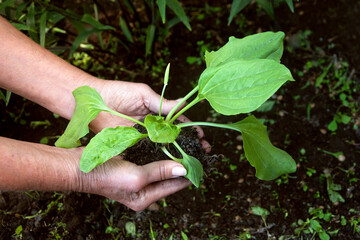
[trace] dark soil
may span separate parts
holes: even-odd
[[[15,239],[15,229],[22,225],[22,239],[148,239],[152,237],[159,239],[184,239],[182,233],[187,235],[189,239],[248,239],[294,239],[319,239],[320,235],[311,227],[310,220],[320,222],[322,229],[318,232],[326,232],[334,239],[360,239],[360,151],[359,80],[360,62],[359,27],[360,2],[353,0],[341,1],[298,1],[293,15],[285,4],[276,9],[274,22],[253,4],[243,10],[230,27],[226,26],[229,9],[217,11],[208,9],[203,20],[198,16],[206,10],[202,1],[181,1],[189,9],[193,31],[188,33],[182,25],[175,26],[165,44],[171,53],[166,61],[172,61],[171,78],[166,97],[170,99],[176,99],[183,96],[189,91],[204,67],[186,62],[186,56],[199,56],[200,41],[204,40],[211,50],[225,43],[229,35],[240,37],[260,31],[281,30],[286,33],[286,50],[282,61],[292,72],[296,81],[285,85],[271,98],[276,103],[270,112],[254,112],[255,116],[264,120],[273,144],[287,151],[297,162],[297,172],[270,182],[261,181],[256,178],[254,170],[244,158],[241,137],[238,133],[226,130],[204,128],[206,139],[212,146],[212,154],[222,155],[221,159],[211,162],[211,167],[203,166],[208,172],[199,190],[191,187],[157,202],[144,211],[134,212],[120,204],[99,196],[79,193],[0,192],[0,239]],[[55,117],[46,110],[17,96],[13,96],[8,108],[1,102],[0,107],[3,114],[0,135],[38,143],[44,137],[61,135],[68,121]],[[241,120],[244,116],[227,117],[216,115],[205,101],[197,105],[185,115],[194,121],[206,120],[225,123]],[[350,85],[350,92],[344,90],[355,107],[346,107],[332,88],[338,81],[337,75],[340,71]],[[127,155],[139,160],[139,156],[157,151],[158,146],[141,144],[129,150]],[[352,117],[349,124],[339,123],[336,132],[329,131],[328,125],[339,111]],[[254,214],[251,209],[256,205],[270,211],[265,224],[261,217]],[[328,81],[316,87],[316,80],[330,63],[334,63],[326,77]],[[148,77],[140,78],[135,81],[146,82],[160,93],[158,81]],[[31,122],[50,120],[51,126],[30,127]],[[131,236],[124,226],[132,222],[136,228],[136,236]],[[334,191],[341,195],[345,202],[330,201]],[[214,1],[209,6],[225,6],[226,2]],[[329,190],[331,180],[342,187]],[[328,153],[342,152],[345,158],[334,156]],[[203,155],[203,151],[198,149],[198,159]],[[163,155],[154,158],[158,160],[168,158]],[[197,140],[189,145],[200,145]],[[54,140],[50,139],[48,144],[52,145]]]

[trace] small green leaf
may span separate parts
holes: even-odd
[[[47,11],[43,12],[40,18],[40,45],[43,47],[45,47],[46,33],[46,27],[47,15]]]
[[[273,60],[265,59],[254,59],[252,60],[237,60],[231,61],[216,67],[209,67],[204,70],[199,79],[199,90],[198,95],[199,99],[204,99],[208,100],[213,108],[219,113],[226,115],[233,115],[243,113],[248,113],[255,110],[259,107],[281,87],[288,80],[293,81],[291,73],[285,66]]]
[[[319,238],[322,240],[330,240],[330,236],[324,231],[323,231],[319,233]]]
[[[146,43],[145,56],[148,56],[151,52],[151,51],[153,44],[155,34],[156,26],[152,24],[150,24],[147,29],[146,38]]]
[[[257,215],[263,217],[267,218],[265,217],[271,214],[270,213],[270,212],[266,209],[259,206],[253,206],[255,207],[251,207],[252,213],[255,215]]]
[[[322,227],[318,221],[313,219],[311,221],[310,219],[310,224],[311,228],[313,228],[316,232],[320,232],[322,231]]]
[[[338,126],[337,127],[337,123],[335,119],[333,120],[329,123],[328,128],[330,131],[336,131]]]
[[[164,23],[165,25],[166,19],[166,0],[157,0],[157,3],[159,10],[163,25]]]
[[[343,114],[341,116],[341,121],[343,124],[347,124],[351,121],[351,117],[347,115]]]
[[[102,111],[106,111],[110,110],[105,104],[102,99],[99,93],[94,89],[88,86],[83,86],[74,90],[73,94],[75,98],[76,104],[73,116],[68,125],[63,135],[57,140],[55,144],[57,147],[70,148],[76,147],[81,145],[80,141],[79,139],[86,135],[89,131],[88,124]]]
[[[260,106],[260,107],[255,110],[258,112],[267,112],[271,111],[275,104],[275,101],[273,100],[269,100],[265,102]]]
[[[132,222],[127,222],[125,225],[126,233],[132,236],[133,237],[137,236],[136,235],[136,227],[134,223]]]
[[[10,7],[15,7],[15,0],[5,0],[7,1],[2,1],[4,2],[0,3],[0,12],[4,10],[5,8]]]
[[[183,159],[179,159],[182,161],[180,163],[184,166],[187,171],[187,175],[185,177],[191,181],[197,188],[199,187],[203,177],[203,169],[202,165],[198,159],[189,155],[182,153]]]
[[[28,6],[28,11],[26,19],[26,24],[30,30],[31,31],[28,31],[30,38],[36,42],[38,42],[38,38],[36,32],[35,12],[35,6],[33,1],[29,7]]]
[[[101,31],[106,30],[115,30],[115,28],[111,26],[107,25],[105,25],[101,23],[89,14],[84,14],[82,18],[81,17],[81,21],[90,25],[94,28]]]
[[[85,148],[81,157],[80,164],[80,170],[87,173],[89,172],[97,166],[102,164],[113,157],[121,153],[129,147],[133,146],[136,143],[143,138],[147,137],[147,134],[142,134],[132,127],[125,127],[119,126],[115,128],[106,128],[92,138],[88,145]]]
[[[179,0],[166,0],[166,4],[175,14],[183,23],[190,31],[192,30],[187,16],[184,10],[178,1]]]
[[[177,126],[165,121],[163,116],[161,116],[147,115],[144,121],[150,140],[157,143],[171,143],[175,141],[181,130],[180,127]]]
[[[218,66],[229,61],[237,59],[271,59],[280,62],[281,57],[283,53],[283,42],[285,35],[283,32],[264,32],[262,33],[255,34],[239,39],[234,37],[230,37],[228,42],[222,47],[219,50],[210,52],[205,52],[205,59],[207,67],[213,67]]]
[[[259,122],[253,115],[251,115],[243,120],[232,124],[227,124],[235,130],[239,131],[242,133],[244,149],[246,157],[250,163],[256,170],[256,177],[262,180],[272,180],[284,174],[292,173],[296,171],[296,163],[290,155],[284,151],[272,145],[267,134],[266,127]]]
[[[273,20],[275,19],[274,14],[274,10],[272,1],[266,0],[255,0],[264,10]]]
[[[120,27],[128,41],[132,43],[134,43],[134,41],[131,33],[126,23],[122,17],[120,17],[119,20]]]
[[[250,0],[233,0],[231,7],[230,14],[228,20],[228,26],[230,25],[234,17],[245,7],[252,1]]]
[[[294,13],[294,8],[293,1],[291,0],[286,0],[286,2],[288,6],[292,13]]]
[[[87,40],[87,38],[91,35],[100,31],[101,30],[99,30],[95,28],[89,28],[91,29],[86,29],[83,31],[81,31],[74,41],[70,50],[70,52],[69,57],[73,57],[72,56],[75,51],[80,45],[82,43]]]

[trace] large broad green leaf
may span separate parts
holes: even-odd
[[[185,177],[187,178],[198,188],[203,177],[203,169],[202,165],[199,160],[194,157],[191,156],[184,153],[182,153],[183,159],[180,159],[180,163],[184,166],[187,171],[187,175]]]
[[[245,153],[246,157],[250,163],[256,170],[256,177],[262,180],[271,180],[275,179],[281,175],[291,173],[296,171],[296,164],[292,157],[289,154],[282,150],[273,146],[269,139],[267,132],[266,127],[258,121],[255,117],[252,115],[239,122],[231,124],[228,124],[229,127],[242,133],[243,143]]]
[[[252,1],[250,0],[233,0],[231,7],[230,14],[228,20],[228,27],[231,23],[233,18],[245,7]]]
[[[205,59],[207,67],[215,67],[232,60],[239,59],[272,59],[279,62],[283,53],[283,40],[285,36],[283,32],[264,32],[245,37],[240,39],[234,37],[230,37],[228,43],[223,46],[219,50],[205,53]]]
[[[102,111],[112,111],[105,104],[99,93],[94,89],[88,86],[83,86],[74,90],[73,93],[76,103],[74,113],[63,135],[57,140],[55,144],[57,147],[70,148],[76,147],[81,145],[80,141],[79,139],[86,135],[89,131],[88,124]]]
[[[136,128],[119,126],[115,128],[106,128],[104,129],[94,137],[93,137],[89,143],[85,148],[81,157],[80,164],[80,170],[87,173],[89,172],[97,166],[102,164],[113,157],[121,153],[129,147],[133,146],[136,143],[143,138],[147,137],[147,134],[142,134],[135,129]]]
[[[201,99],[207,99],[215,110],[220,113],[226,115],[233,115],[243,113],[247,113],[255,110],[260,106],[280,88],[288,80],[293,80],[291,73],[285,66],[273,60],[265,59],[256,59],[252,60],[237,60],[226,63],[216,67],[211,67],[204,70],[199,79],[199,88],[198,97]]]
[[[164,122],[164,117],[161,116],[147,115],[144,121],[150,140],[157,143],[173,143],[179,134],[181,129],[177,126],[165,121]]]

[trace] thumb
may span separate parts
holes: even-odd
[[[156,182],[178,177],[185,176],[187,173],[186,169],[179,163],[169,160],[164,160],[162,161],[157,161],[144,165],[143,168],[146,173],[148,183]]]

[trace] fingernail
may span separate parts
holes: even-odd
[[[187,173],[186,169],[182,167],[174,167],[172,170],[172,174],[174,177],[185,176]]]

